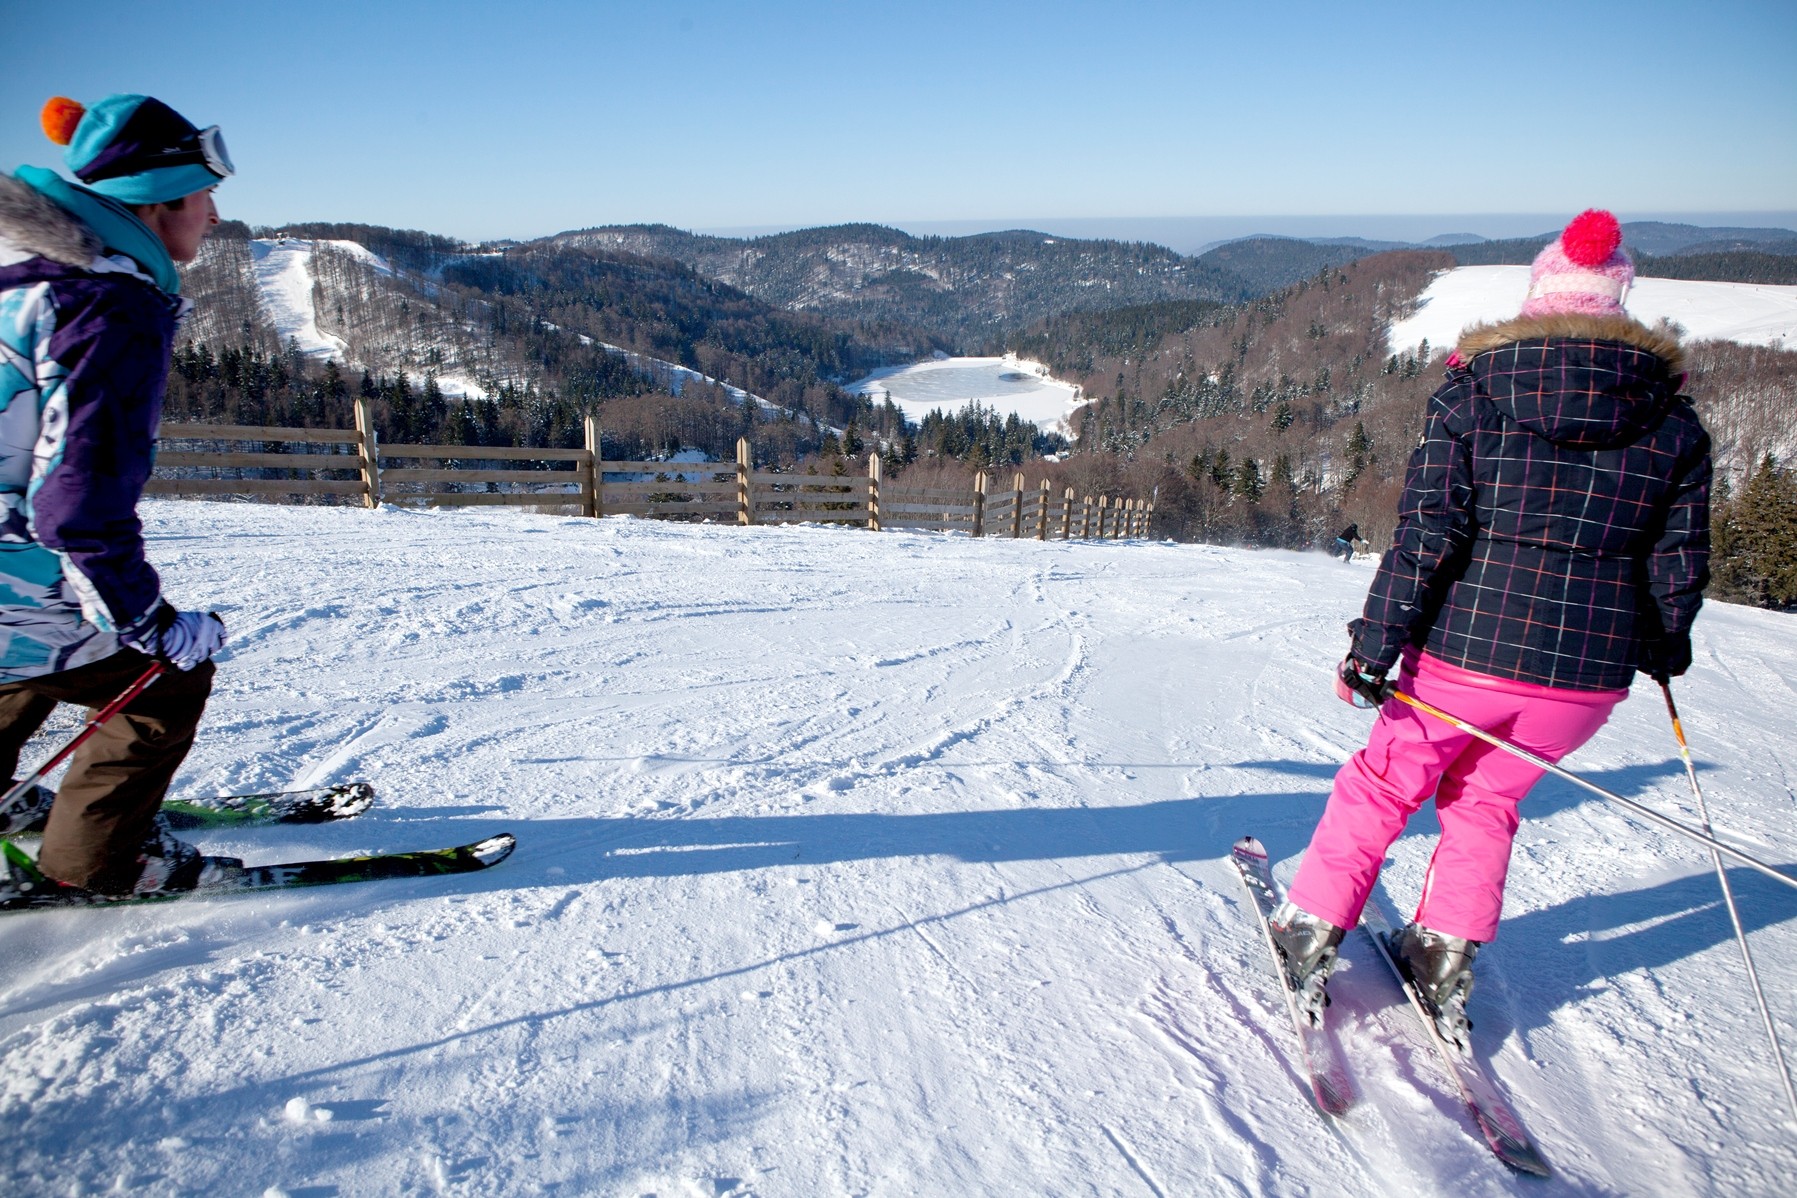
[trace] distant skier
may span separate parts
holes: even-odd
[[[233,169],[216,126],[200,130],[159,100],[114,94],[88,108],[59,97],[45,105],[42,124],[80,184],[37,166],[0,176],[0,770],[15,771],[21,748],[60,701],[98,707],[118,696],[157,658],[173,665],[76,753],[51,808],[38,863],[49,878],[108,896],[193,888],[219,863],[174,837],[156,812],[191,743],[212,685],[211,657],[224,643],[224,625],[215,615],[178,611],[163,598],[157,573],[147,562],[136,507],[149,476],[176,324],[186,311],[175,263],[191,261],[218,215],[210,192]]]
[[[1685,377],[1675,334],[1630,320],[1622,305],[1634,271],[1613,215],[1587,210],[1535,259],[1520,317],[1467,329],[1429,406],[1423,440],[1410,461],[1392,546],[1381,561],[1335,686],[1343,700],[1381,709],[1367,745],[1343,767],[1273,930],[1289,970],[1301,980],[1331,968],[1344,929],[1356,925],[1388,849],[1413,813],[1433,794],[1442,829],[1414,920],[1399,936],[1397,952],[1449,1037],[1464,1042],[1473,957],[1496,933],[1519,804],[1542,772],[1390,697],[1389,670],[1399,667],[1397,687],[1555,762],[1587,741],[1625,697],[1637,668],[1659,680],[1684,673],[1691,661],[1690,629],[1708,579],[1710,440],[1679,390]]]
[[[1353,523],[1336,536],[1330,550],[1332,556],[1339,555],[1345,563],[1351,562],[1359,536],[1357,523]]]

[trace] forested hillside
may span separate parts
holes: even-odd
[[[951,238],[913,236],[877,225],[847,225],[744,239],[702,236],[663,226],[616,226],[557,234],[548,244],[597,248],[674,259],[778,307],[856,321],[890,321],[917,326],[966,350],[1050,315],[1164,300],[1241,300],[1253,289],[1235,272],[1146,243],[1068,239],[1027,230]]]
[[[1227,242],[1197,255],[1197,261],[1236,274],[1246,283],[1248,297],[1263,295],[1279,290],[1316,275],[1326,267],[1337,266],[1392,248],[1405,248],[1393,244],[1356,241],[1326,243],[1287,237],[1255,237]]]
[[[675,260],[779,308],[853,321],[888,322],[922,328],[967,353],[1007,343],[1018,331],[1057,316],[1161,303],[1250,301],[1316,276],[1321,271],[1406,245],[1349,238],[1313,240],[1265,236],[1232,240],[1189,258],[1148,243],[1071,239],[1025,230],[952,238],[915,236],[879,225],[840,225],[744,239],[695,234],[659,224],[596,228],[562,233],[534,244],[596,248]],[[1775,228],[1710,228],[1661,222],[1629,222],[1624,237],[1643,267],[1662,277],[1789,283],[1797,269],[1792,232]],[[1441,247],[1458,265],[1528,263],[1553,234],[1497,241],[1460,234]]]
[[[357,226],[303,226],[257,232],[273,238],[334,237],[310,245],[311,304],[321,333],[342,344],[340,359],[328,367],[284,344],[259,296],[251,229],[234,223],[218,229],[185,279],[197,309],[184,334],[169,411],[175,416],[251,423],[348,422],[351,393],[374,396],[383,435],[393,440],[502,445],[577,444],[584,412],[596,411],[617,452],[634,456],[688,446],[729,457],[737,437],[752,429],[777,461],[813,454],[845,426],[898,441],[904,432],[896,408],[877,408],[839,383],[875,367],[929,354],[941,344],[912,327],[837,322],[815,314],[781,311],[677,263],[591,248],[534,245],[495,250],[464,246],[425,234]],[[617,350],[676,364],[758,396],[771,407],[645,366]]]
[[[1420,428],[1425,401],[1440,381],[1445,344],[1392,356],[1384,336],[1391,321],[1406,316],[1433,274],[1456,264],[1450,251],[1384,253],[1326,271],[1282,292],[1239,306],[1154,305],[1047,320],[1010,340],[1017,352],[1043,360],[1094,399],[1083,412],[1074,461],[1093,457],[1084,467],[1126,480],[1132,492],[1160,488],[1161,529],[1174,536],[1270,545],[1313,545],[1352,521],[1378,545],[1390,534],[1402,472]],[[1784,452],[1792,438],[1791,412],[1797,409],[1797,352],[1716,341],[1688,343],[1689,391],[1715,440],[1718,475],[1737,492],[1767,452]]]

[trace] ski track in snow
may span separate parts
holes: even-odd
[[[1706,857],[1554,779],[1529,799],[1502,935],[1482,956],[1474,1039],[1559,1173],[1548,1185],[1510,1176],[1487,1152],[1369,944],[1350,938],[1333,1008],[1363,1102],[1337,1126],[1312,1111],[1280,995],[1227,853],[1252,830],[1288,881],[1340,762],[1364,740],[1368,718],[1333,699],[1328,678],[1371,572],[1313,555],[1139,542],[1057,544],[806,527],[726,528],[532,515],[148,502],[150,549],[176,602],[220,609],[234,633],[210,710],[175,793],[282,789],[368,777],[380,804],[346,824],[208,833],[205,848],[261,861],[465,842],[505,828],[519,835],[517,854],[489,873],[133,909],[1,916],[0,1193],[596,1194],[717,1196],[1108,1193],[1269,1195],[1777,1194],[1797,1159]],[[1794,863],[1793,618],[1712,604],[1680,700],[1718,826],[1775,863]],[[1694,819],[1657,692],[1645,686],[1570,766],[1631,797]],[[1797,897],[1748,871],[1733,875],[1783,1034],[1797,1050]],[[1433,841],[1427,813],[1394,848],[1384,885],[1401,911],[1414,902]]]

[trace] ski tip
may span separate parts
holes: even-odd
[[[1313,1099],[1320,1112],[1328,1116],[1340,1118],[1348,1114],[1356,1104],[1357,1096],[1346,1078],[1327,1078],[1319,1077],[1313,1080]]]
[[[1494,1153],[1502,1163],[1517,1173],[1537,1177],[1548,1178],[1553,1176],[1553,1170],[1532,1144],[1527,1142],[1518,1143],[1512,1142],[1500,1144],[1495,1140],[1491,1140]]]
[[[364,782],[355,782],[342,787],[338,798],[331,804],[332,818],[349,818],[366,812],[375,803],[375,791],[371,784]]]
[[[516,838],[508,833],[502,833],[468,846],[466,850],[470,856],[479,861],[482,868],[490,867],[503,861],[512,853],[516,846]]]
[[[1241,838],[1234,843],[1233,850],[1237,855],[1243,855],[1265,859],[1269,856],[1262,843],[1255,836],[1249,835]]]
[[[1511,1118],[1499,1118],[1490,1110],[1474,1111],[1475,1120],[1494,1153],[1502,1163],[1518,1173],[1551,1178],[1553,1171],[1531,1139]]]

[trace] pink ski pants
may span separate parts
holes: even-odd
[[[1288,894],[1304,910],[1341,927],[1355,927],[1388,850],[1412,814],[1434,795],[1442,832],[1426,876],[1416,922],[1445,934],[1487,943],[1496,936],[1513,837],[1519,825],[1518,805],[1544,771],[1410,706],[1393,699],[1382,706],[1368,743],[1337,773],[1330,798]],[[1544,687],[1467,671],[1425,655],[1407,654],[1399,678],[1400,689],[1553,762],[1579,747],[1600,729],[1627,690],[1596,692]]]

